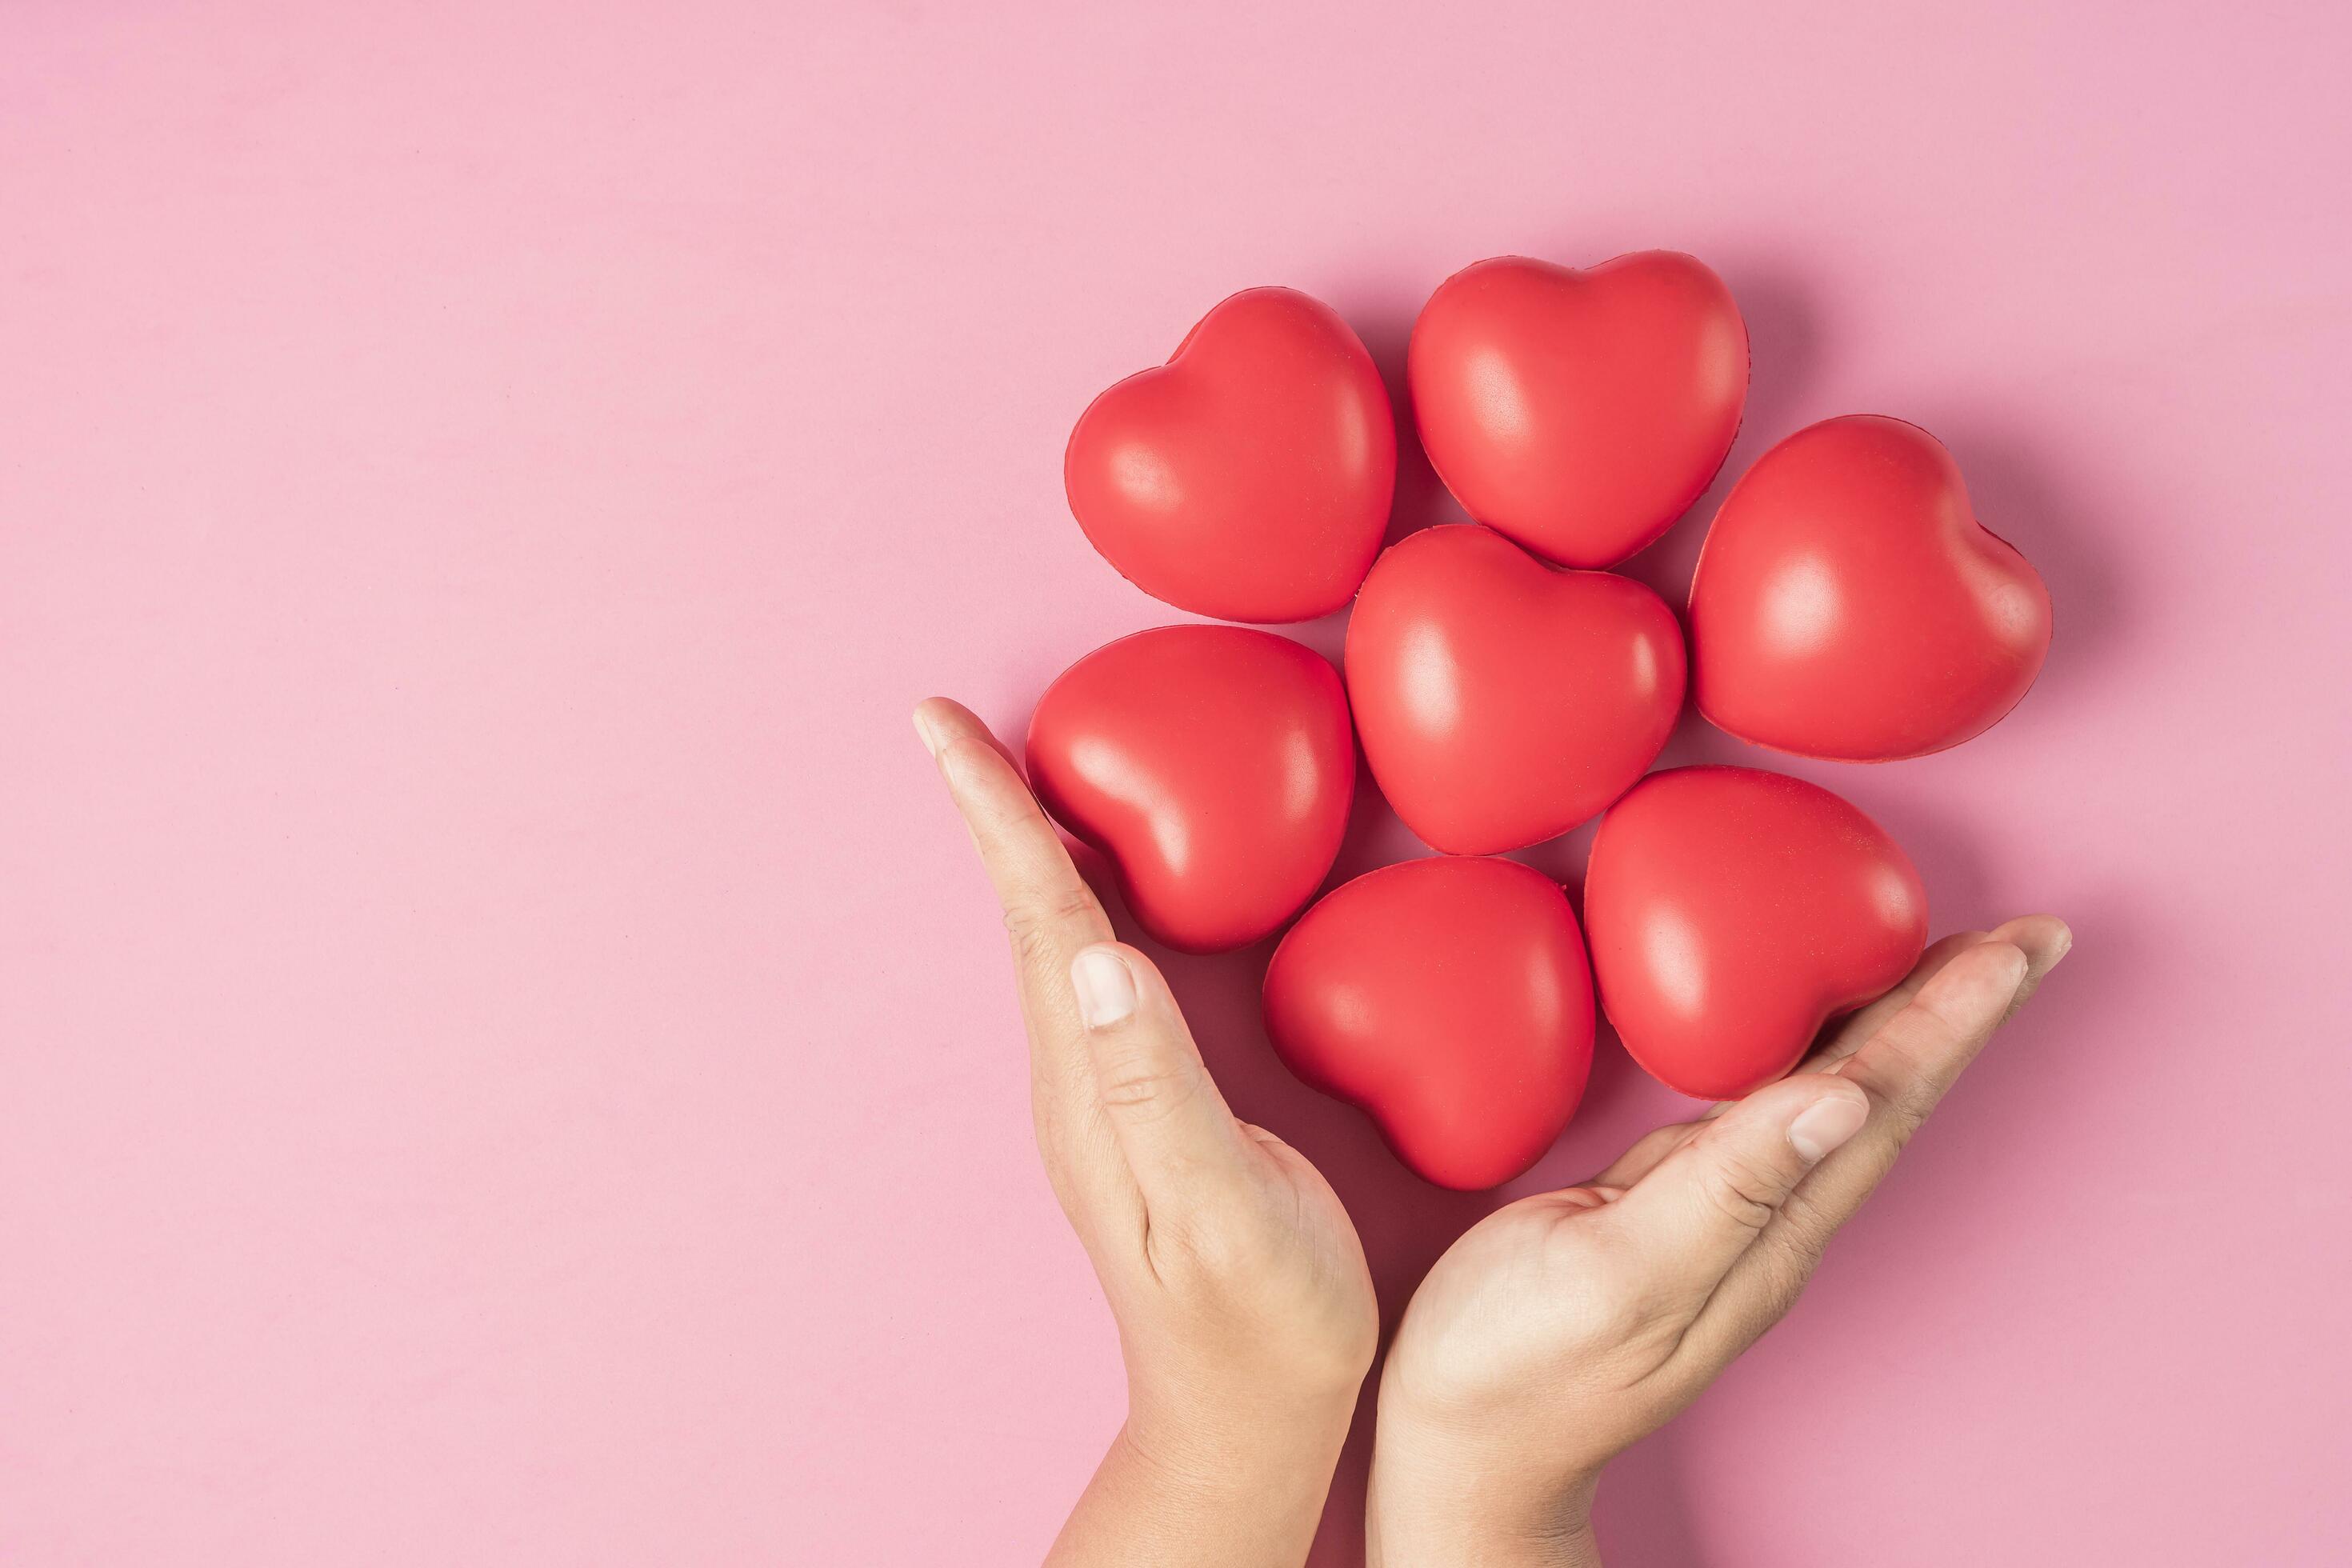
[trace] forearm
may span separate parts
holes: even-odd
[[[1591,1522],[1593,1483],[1591,1479],[1548,1481],[1529,1479],[1523,1468],[1476,1454],[1475,1444],[1450,1439],[1424,1443],[1408,1430],[1389,1431],[1384,1422],[1374,1459],[1367,1510],[1367,1568],[1412,1568],[1441,1563],[1451,1568],[1600,1568],[1601,1559]]]
[[[1269,1420],[1172,1421],[1131,1417],[1113,1443],[1049,1554],[1047,1568],[1295,1568],[1305,1561],[1316,1532],[1351,1413],[1349,1405],[1327,1408],[1289,1408]]]

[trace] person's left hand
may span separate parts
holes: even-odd
[[[1318,1171],[1279,1138],[1234,1118],[1210,1076],[1162,977],[1144,953],[1116,942],[1108,920],[1026,786],[980,721],[958,704],[934,698],[917,708],[914,724],[937,762],[1004,909],[1028,1035],[1036,1138],[1053,1188],[1094,1265],[1118,1327],[1130,1395],[1128,1423],[1057,1542],[1053,1563],[1296,1563],[1305,1557],[1378,1335],[1377,1308],[1363,1250],[1340,1202]]]
[[[1597,1563],[1588,1510],[1602,1465],[1674,1415],[1792,1305],[1834,1231],[1859,1208],[1954,1080],[2072,944],[2063,922],[2039,915],[1937,942],[1900,987],[1829,1030],[1819,1051],[1793,1075],[1695,1121],[1654,1131],[1587,1185],[1521,1199],[1493,1213],[1453,1244],[1415,1292],[1391,1345],[1381,1382],[1368,1531],[1371,1563],[1545,1564],[1566,1568]]]

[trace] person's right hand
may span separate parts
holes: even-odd
[[[1953,1081],[2072,945],[2066,926],[2044,915],[1939,942],[1897,990],[1834,1027],[1799,1072],[1694,1121],[1653,1132],[1586,1186],[1520,1200],[1496,1212],[1463,1236],[1434,1266],[1411,1301],[1391,1347],[1381,1386],[1368,1524],[1369,1562],[1388,1566],[1597,1563],[1588,1510],[1602,1465],[1687,1405],[1724,1367],[1790,1308],[1834,1231],[1861,1206]]]

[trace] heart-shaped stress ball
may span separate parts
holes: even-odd
[[[1066,451],[1065,478],[1070,506],[1088,539],[1119,573],[1152,596],[1193,613],[1242,621],[1292,622],[1321,616],[1347,605],[1378,551],[1386,528],[1397,463],[1393,417],[1377,368],[1356,334],[1332,309],[1291,289],[1258,288],[1227,298],[1197,323],[1165,365],[1128,376],[1097,396],[1077,423]]]
[[[1196,953],[1229,950],[1265,937],[1307,902],[1330,869],[1346,827],[1354,784],[1354,750],[1341,680],[1328,661],[1297,643],[1258,630],[1221,626],[1178,626],[1141,632],[1098,648],[1066,670],[1040,698],[1025,748],[1031,783],[1045,809],[1111,863],[1130,911],[1151,935],[1171,946]]]
[[[1601,1005],[1634,1059],[1665,1085],[1696,1099],[1735,1099],[1784,1074],[1801,1059],[1828,1018],[1877,998],[1906,976],[1925,948],[1927,909],[1921,880],[1904,851],[1868,816],[1831,792],[1781,773],[1711,765],[1656,773],[1637,784],[1604,816],[1591,850],[1584,906]]]
[[[1851,761],[1888,761],[1942,750],[1978,735],[2011,710],[2033,682],[2050,647],[2053,607],[2042,580],[2022,555],[1976,521],[1957,464],[1928,432],[1894,418],[1854,415],[1818,423],[1790,437],[1763,455],[1729,492],[1707,536],[1695,575],[1690,603],[1696,702],[1709,721],[1749,742],[1810,756]]]
[[[1483,526],[1439,526],[1412,534],[1383,553],[1365,583],[1349,621],[1344,661],[1349,697],[1368,763],[1396,814],[1432,847],[1460,855],[1514,849],[1559,835],[1604,808],[1648,769],[1676,722],[1685,686],[1682,634],[1671,610],[1648,586],[1610,573],[1554,570]]]
[[[1580,271],[1519,257],[1484,260],[1447,279],[1423,309],[1410,340],[1407,374],[1421,439],[1437,474],[1472,517],[1561,565],[1608,567],[1657,539],[1699,497],[1721,466],[1738,430],[1750,373],[1748,333],[1732,295],[1714,271],[1686,254],[1646,250]]]
[[[1546,1152],[1575,1112],[1589,1074],[1594,1032],[1592,993],[1583,943],[1563,890],[1541,873],[1507,859],[1434,858],[1385,867],[1347,883],[1315,904],[1278,945],[1264,983],[1265,1016],[1271,1043],[1291,1070],[1310,1086],[1363,1108],[1405,1164],[1430,1182],[1464,1191],[1488,1188],[1524,1172]]]

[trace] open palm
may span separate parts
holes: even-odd
[[[1830,1029],[1798,1073],[1694,1121],[1653,1131],[1586,1185],[1524,1199],[1498,1210],[1461,1237],[1429,1272],[1401,1323],[1382,1380],[1371,1523],[1376,1562],[1470,1561],[1468,1541],[1502,1535],[1549,1550],[1538,1561],[1578,1561],[1591,1489],[1604,1461],[1672,1416],[1793,1304],[1832,1233],[1860,1207],[1958,1074],[2065,952],[2072,939],[2063,922],[2040,915],[1938,942],[1896,991]]]

